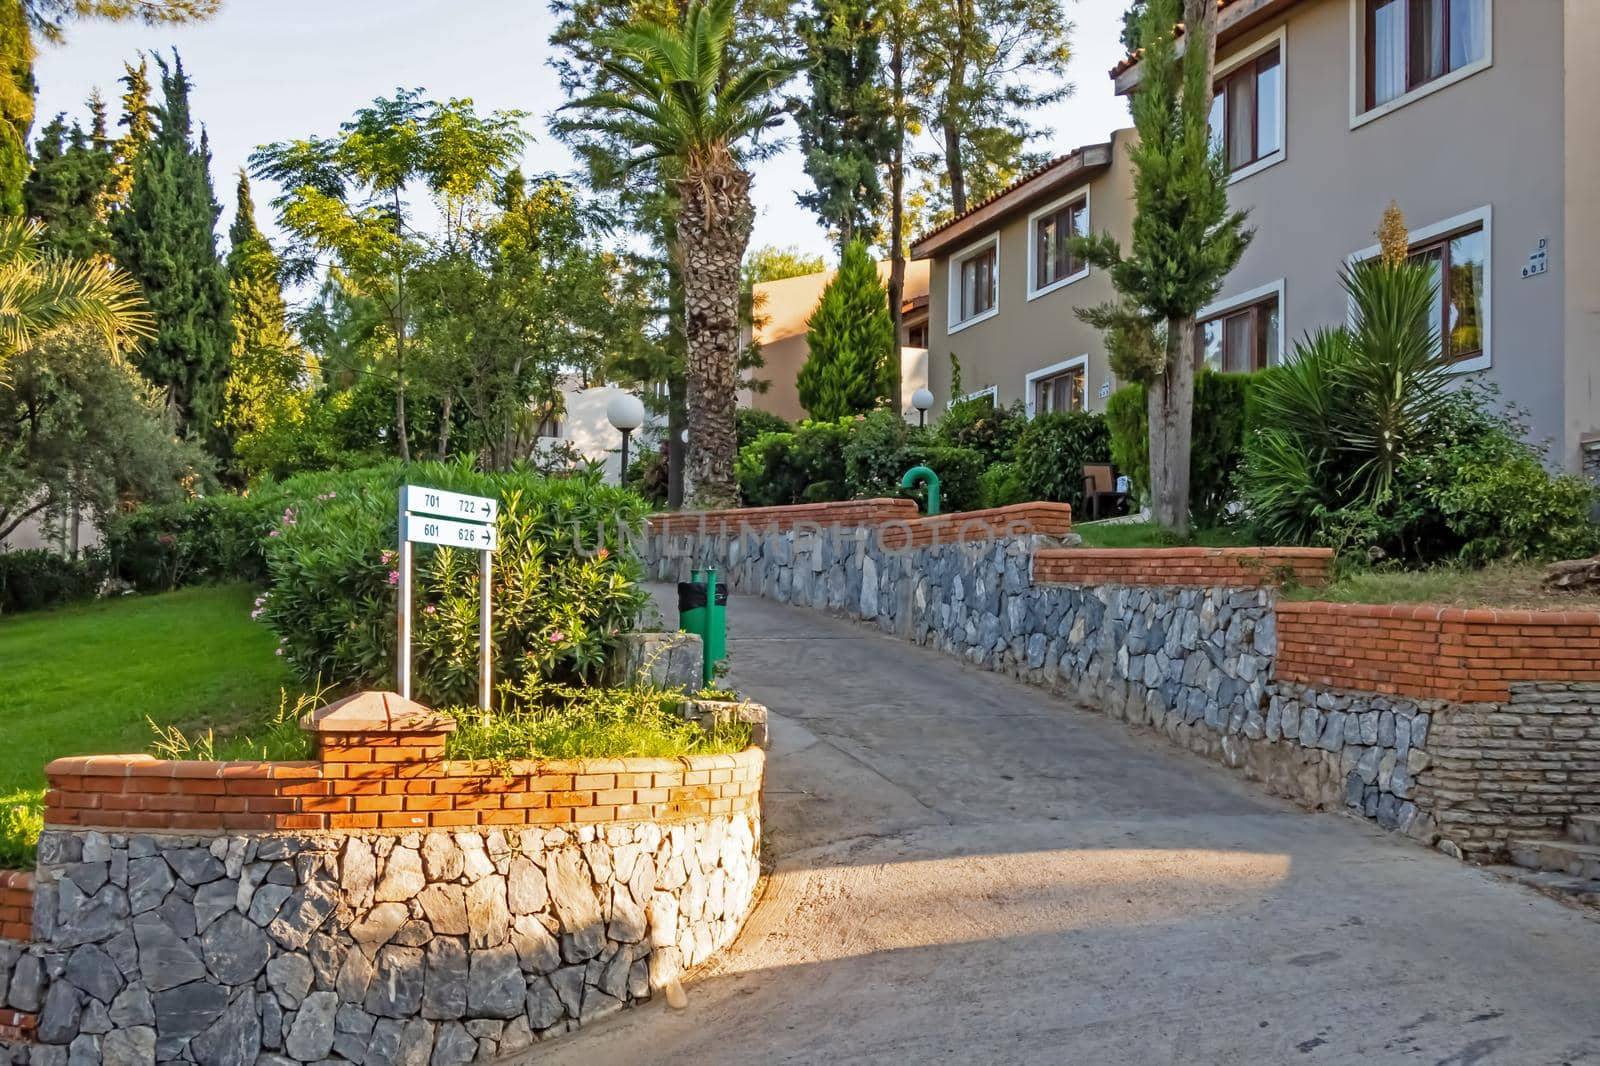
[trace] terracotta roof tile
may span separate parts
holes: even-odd
[[[1013,193],[1029,183],[1070,162],[1084,153],[1090,147],[1105,147],[1105,144],[1080,147],[1052,159],[1019,177],[1007,186],[974,204],[970,204],[966,211],[923,233],[911,242],[913,246],[924,242],[952,227],[979,211]]]

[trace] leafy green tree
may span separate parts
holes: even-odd
[[[295,274],[310,275],[320,256],[331,256],[339,286],[381,308],[390,346],[388,373],[394,384],[394,437],[401,460],[410,460],[411,440],[406,407],[413,276],[428,256],[431,242],[416,231],[406,193],[417,185],[444,205],[448,243],[462,227],[468,206],[493,189],[526,144],[521,111],[498,111],[480,117],[470,100],[456,99],[441,103],[426,99],[421,89],[410,89],[358,110],[333,139],[316,137],[264,146],[250,158],[255,175],[275,181],[285,191],[273,201],[282,225],[296,239],[291,254]]]
[[[1115,303],[1077,310],[1080,318],[1105,332],[1114,371],[1125,380],[1146,384],[1150,439],[1150,484],[1153,521],[1182,533],[1188,530],[1195,371],[1195,312],[1213,300],[1253,237],[1244,213],[1230,210],[1227,193],[1228,173],[1225,161],[1210,140],[1209,119],[1212,98],[1216,6],[1213,0],[1185,0],[1187,46],[1181,61],[1177,55],[1174,28],[1179,16],[1178,0],[1150,0],[1141,25],[1145,50],[1132,108],[1139,139],[1130,150],[1134,171],[1136,212],[1128,255],[1108,233],[1075,242],[1090,263],[1108,270],[1120,299]]]
[[[1064,14],[1060,0],[907,0],[910,37],[908,93],[937,140],[937,150],[916,156],[917,166],[940,175],[928,190],[929,198],[959,216],[972,203],[995,193],[1043,158],[1026,147],[1040,132],[1030,123],[1029,114],[1068,97],[1072,86],[1065,80],[1072,26]]]
[[[44,248],[43,229],[38,223],[0,219],[0,382],[4,381],[8,363],[55,332],[74,329],[97,334],[113,354],[121,355],[154,336],[154,323],[136,284],[126,273],[90,261],[65,258]]]
[[[797,376],[799,399],[813,419],[830,421],[867,412],[883,404],[892,391],[891,375],[898,372],[886,293],[864,243],[858,239],[847,245],[839,270],[829,282],[808,322],[808,357]]]
[[[74,509],[107,516],[124,500],[151,502],[182,497],[188,484],[208,471],[208,462],[195,443],[177,440],[165,411],[163,397],[93,331],[65,331],[54,334],[18,355],[5,382],[0,383],[0,541],[31,517]]]
[[[241,169],[237,187],[236,211],[230,230],[230,249],[226,261],[232,310],[233,338],[223,422],[235,439],[261,430],[271,419],[271,413],[304,384],[305,356],[287,325],[287,310],[281,289],[279,261],[271,245],[256,224],[248,176]]]
[[[58,115],[40,131],[34,142],[34,168],[23,190],[27,216],[46,226],[42,239],[47,248],[73,258],[107,260],[110,254],[110,238],[106,223],[105,194],[111,179],[112,154],[104,136],[102,108],[94,113],[101,133],[85,132],[76,121],[69,128],[64,115]]]
[[[221,210],[211,185],[209,143],[203,130],[196,144],[189,102],[190,82],[176,53],[172,66],[157,58],[164,101],[155,111],[156,133],[135,161],[133,186],[127,206],[112,216],[111,229],[116,258],[140,284],[156,318],[157,334],[136,356],[136,365],[153,384],[162,389],[180,433],[205,440],[217,455],[227,449],[221,423],[232,341],[232,330],[227,273],[217,254],[215,226]]]
[[[874,0],[812,0],[811,12],[797,19],[797,33],[808,59],[809,97],[796,102],[794,113],[804,167],[815,188],[798,196],[799,204],[815,212],[842,252],[856,238],[875,239],[884,196],[880,175],[892,152],[894,130],[884,81],[880,49],[883,26]]]
[[[795,246],[782,247],[774,245],[767,245],[750,250],[745,257],[742,269],[742,276],[747,285],[751,285],[822,272],[828,268],[824,256],[805,253]]]
[[[730,42],[736,40],[733,0],[714,0],[707,6],[695,0],[676,27],[641,21],[604,38],[609,53],[600,61],[612,80],[624,88],[601,90],[567,105],[582,116],[565,121],[564,128],[590,130],[633,146],[627,165],[659,164],[675,185],[675,253],[679,261],[686,317],[686,395],[689,441],[686,491],[695,504],[715,508],[737,503],[735,406],[738,383],[740,267],[753,223],[749,172],[743,167],[742,144],[777,124],[783,111],[771,97],[800,67],[776,54],[756,57],[740,69],[729,69]]]

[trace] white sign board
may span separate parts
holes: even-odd
[[[405,540],[415,543],[424,543],[491,552],[497,550],[496,526],[447,520],[426,515],[408,514],[406,518]]]
[[[491,523],[497,518],[497,502],[493,498],[470,496],[422,486],[405,486],[401,508],[408,513],[434,515],[466,522]]]
[[[399,493],[400,560],[397,573],[399,590],[399,654],[398,671],[401,696],[411,698],[412,573],[414,543],[425,543],[481,552],[479,591],[479,637],[480,709],[487,712],[490,706],[492,662],[491,637],[493,554],[497,548],[497,502],[491,498],[464,495],[430,487],[407,485]]]

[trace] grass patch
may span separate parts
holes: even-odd
[[[1377,604],[1424,603],[1449,606],[1541,610],[1600,610],[1600,595],[1543,589],[1540,585],[1547,567],[1536,563],[1495,563],[1480,569],[1438,567],[1426,570],[1384,572],[1364,571],[1342,574],[1328,587],[1284,589],[1283,596],[1288,599]]]
[[[550,690],[554,698],[545,706],[484,715],[476,709],[459,708],[448,711],[457,720],[457,729],[447,739],[446,758],[500,761],[541,758],[672,757],[702,754],[732,754],[750,745],[751,727],[743,722],[721,725],[709,733],[677,712],[682,694],[653,688],[591,689],[561,687]]]
[[[1192,530],[1187,536],[1181,536],[1169,529],[1152,523],[1093,522],[1073,525],[1073,531],[1083,539],[1083,546],[1093,548],[1161,548],[1191,546],[1214,547],[1243,547],[1252,545],[1252,540],[1237,530],[1222,527]]]
[[[52,759],[70,755],[142,752],[152,748],[152,725],[215,730],[226,735],[270,719],[284,690],[298,691],[298,682],[274,652],[275,640],[268,628],[249,619],[253,593],[244,585],[188,589],[156,596],[127,597],[0,621],[0,660],[6,663],[8,703],[0,711],[8,755],[0,764],[0,794],[43,785],[43,768]]]

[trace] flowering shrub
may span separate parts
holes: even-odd
[[[516,686],[531,676],[560,682],[595,677],[620,633],[632,628],[645,600],[638,561],[620,550],[623,526],[638,526],[646,507],[636,495],[603,484],[597,470],[552,480],[524,471],[483,475],[462,464],[429,463],[300,476],[283,483],[283,510],[265,542],[270,591],[256,604],[256,613],[279,634],[280,652],[303,677],[332,684],[394,687],[398,625],[397,495],[406,482],[499,499],[499,550],[494,557],[492,598],[495,677],[500,687]],[[416,545],[414,555],[413,694],[433,706],[476,702],[478,655],[479,555],[475,552]]]

